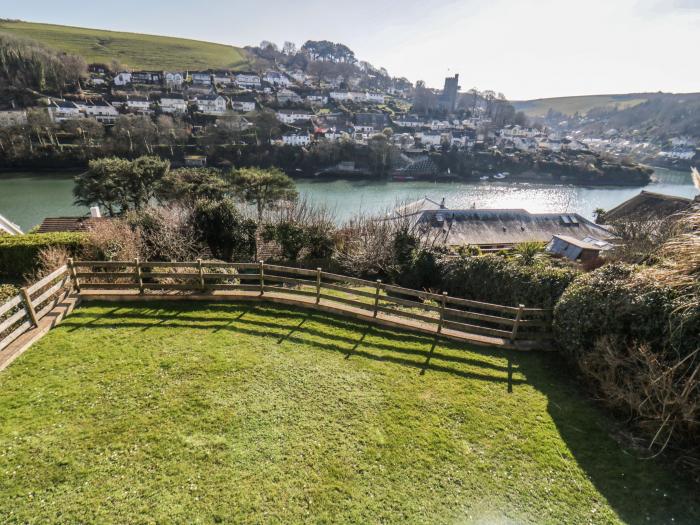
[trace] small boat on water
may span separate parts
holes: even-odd
[[[500,180],[504,179],[509,175],[506,173],[499,173],[495,175],[494,174],[494,179]]]
[[[482,176],[481,175],[480,180],[485,181],[489,180],[489,176]]]

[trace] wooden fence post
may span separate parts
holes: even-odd
[[[74,286],[77,292],[80,293],[80,285],[76,272],[73,258],[69,258],[68,261],[69,268],[70,270],[70,274],[73,281]]]
[[[320,304],[321,284],[321,278],[322,270],[321,268],[317,268],[316,281],[316,304]]]
[[[439,335],[442,331],[444,322],[446,303],[447,298],[448,294],[447,292],[443,292],[442,294],[440,310],[439,324],[438,325],[437,332]]]
[[[260,295],[262,296],[264,293],[264,263],[261,259],[259,262],[260,286]]]
[[[140,262],[139,258],[138,257],[134,259],[135,265],[135,271],[138,284],[139,288],[139,292],[141,295],[144,294],[144,288],[141,269]]]
[[[378,308],[380,296],[380,293],[382,282],[383,281],[378,279],[376,282],[376,289],[374,307],[374,312],[373,316],[376,318],[378,314]]]
[[[202,260],[198,258],[197,263],[199,276],[200,286],[201,291],[204,292],[205,290],[205,283],[204,279],[203,270]]]
[[[21,288],[21,293],[26,310],[31,320],[32,324],[36,327],[38,327],[38,321],[34,307],[32,304],[31,298],[27,288]]]
[[[517,336],[520,322],[522,319],[525,306],[521,304],[520,304],[518,308],[518,311],[515,319],[511,336],[511,341],[515,340]]]

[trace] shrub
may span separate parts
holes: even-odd
[[[562,296],[554,311],[554,333],[562,353],[573,363],[578,363],[585,353],[592,351],[595,341],[604,336],[617,338],[622,345],[636,341],[659,349],[670,337],[670,320],[677,305],[677,294],[670,288],[649,280],[637,278],[638,267],[617,263],[608,265],[577,278]]]
[[[194,209],[193,221],[202,241],[206,242],[214,256],[225,261],[240,260],[250,260],[254,257],[256,250],[256,234],[257,226],[256,222],[243,216],[236,206],[235,202],[229,199],[218,201],[199,201]]]
[[[308,238],[305,229],[300,225],[290,222],[282,222],[275,224],[268,224],[263,228],[262,239],[267,242],[274,241],[278,243],[281,249],[283,258],[288,261],[296,261],[299,257],[300,252],[308,245]]]
[[[632,421],[651,448],[663,450],[668,444],[680,452],[685,461],[695,461],[696,475],[700,475],[700,451],[697,446],[700,435],[700,345],[700,312],[697,306],[697,295],[672,285],[659,275],[660,269],[643,268],[620,264],[612,264],[578,278],[563,295],[554,312],[554,330],[556,342],[563,355],[577,367],[590,387],[604,404]]]
[[[124,219],[114,219],[113,220],[99,221],[92,226],[87,236],[88,240],[84,252],[84,258],[91,260],[124,261],[131,261],[137,257],[140,257],[143,250],[139,231],[134,231]]]
[[[0,284],[0,305],[4,304],[15,296],[19,293],[19,288],[16,286],[8,284]]]
[[[82,249],[86,241],[86,235],[82,233],[62,233],[31,234],[12,236],[0,236],[0,275],[15,277],[20,277],[36,271],[39,265],[39,253],[46,248],[55,247],[62,247],[73,256]]]
[[[130,213],[127,217],[127,221],[130,227],[140,235],[140,257],[145,261],[193,261],[201,255],[201,245],[194,230],[190,211],[178,206],[171,206],[167,207],[150,207],[142,211]]]
[[[574,269],[554,267],[544,261],[532,264],[526,264],[497,255],[485,255],[476,257],[462,256],[447,260],[443,267],[443,288],[451,295],[481,301],[505,305],[523,304],[530,307],[552,308],[578,273]]]

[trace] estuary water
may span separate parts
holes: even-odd
[[[689,173],[658,168],[655,175],[658,180],[645,187],[593,187],[510,182],[506,179],[465,183],[425,182],[418,181],[398,182],[347,180],[297,180],[297,188],[311,203],[327,206],[342,221],[359,212],[374,213],[390,209],[398,203],[414,200],[427,196],[437,201],[444,197],[449,208],[522,208],[532,212],[575,212],[592,219],[595,208],[610,209],[643,190],[687,197],[692,197],[698,193],[694,187]],[[0,173],[0,213],[26,231],[40,223],[44,217],[73,216],[84,215],[89,210],[72,205],[73,174],[43,173]]]

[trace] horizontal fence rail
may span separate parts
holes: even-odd
[[[432,326],[437,334],[448,331],[464,334],[474,334],[512,342],[521,341],[540,342],[551,339],[551,310],[492,304],[423,291],[326,272],[319,268],[315,270],[259,263],[225,263],[199,260],[191,262],[147,262],[136,259],[132,261],[69,261],[68,273],[77,292],[106,290],[116,294],[120,290],[143,294],[161,293],[220,294],[226,292],[254,292],[260,296],[281,294],[303,298],[304,304],[335,304],[348,311],[360,311],[375,317],[398,319],[405,322]]]
[[[53,310],[56,305],[65,299],[70,292],[71,284],[71,276],[67,265],[64,265],[32,285],[21,289],[19,294],[0,306],[0,351],[4,349],[26,332],[33,328],[37,327],[40,321]]]

